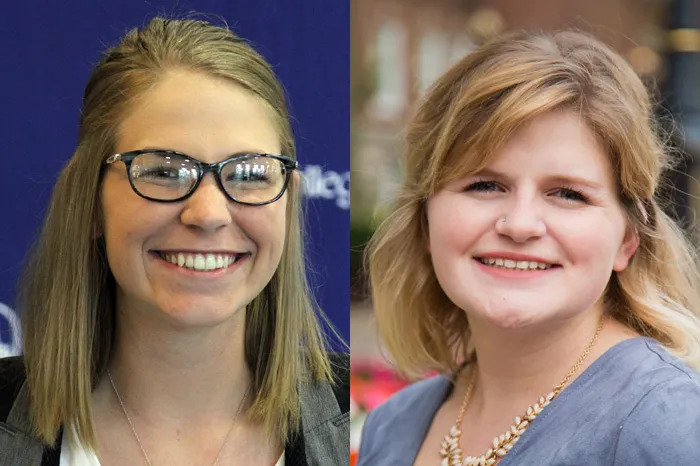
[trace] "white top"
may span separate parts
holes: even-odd
[[[59,466],[101,466],[100,461],[93,450],[83,445],[75,435],[74,429],[69,429],[67,433],[63,436],[61,448],[61,452]],[[284,450],[274,466],[285,466]]]

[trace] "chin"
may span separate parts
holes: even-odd
[[[481,315],[481,318],[493,326],[503,329],[507,329],[514,330],[527,328],[538,323],[542,320],[541,316],[535,315],[527,312],[523,312],[523,309],[506,309],[497,311],[493,310]]]
[[[229,305],[222,305],[195,303],[188,304],[180,303],[181,304],[160,307],[160,312],[177,327],[188,328],[202,327],[203,328],[216,326],[230,320],[239,314],[239,310]],[[243,306],[240,310],[244,310]]]

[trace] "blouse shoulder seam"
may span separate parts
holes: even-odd
[[[693,381],[689,374],[684,371],[679,370],[680,374],[674,377],[661,381],[650,388],[635,404],[626,416],[622,421],[618,430],[618,434],[615,442],[615,446],[613,458],[613,466],[617,465],[618,458],[618,450],[620,439],[629,419],[638,409],[643,402],[653,393],[667,385],[676,381],[680,378],[686,378],[691,381]]]

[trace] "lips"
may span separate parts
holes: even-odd
[[[546,270],[557,266],[556,264],[544,263],[546,262],[519,260],[520,261],[504,258],[495,258],[492,257],[488,258],[475,258],[483,264],[489,266],[511,270],[518,270],[522,271],[535,270]]]

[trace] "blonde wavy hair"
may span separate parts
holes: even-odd
[[[114,297],[116,284],[106,261],[104,241],[99,235],[102,218],[99,198],[102,163],[114,152],[117,129],[127,110],[172,68],[185,68],[230,81],[247,89],[270,108],[281,142],[283,155],[295,158],[295,150],[284,91],[269,65],[250,45],[226,28],[195,19],[175,20],[154,17],[144,28],[130,30],[117,45],[108,49],[93,71],[85,88],[77,149],[58,179],[39,238],[30,257],[21,283],[19,300],[24,328],[24,357],[30,401],[30,416],[35,435],[48,445],[55,443],[60,427],[73,422],[80,439],[92,446],[96,445],[90,410],[91,392],[105,373],[112,350],[115,325]],[[253,403],[248,416],[265,424],[268,433],[284,440],[300,426],[300,403],[297,387],[301,380],[332,380],[326,342],[317,318],[327,320],[317,309],[307,285],[302,240],[300,185],[295,181],[288,186],[285,247],[275,275],[261,293],[247,307],[245,327],[245,359],[252,376]]]
[[[593,130],[607,152],[619,191],[619,199],[629,223],[639,236],[640,245],[625,271],[613,274],[603,297],[609,313],[640,334],[652,337],[693,367],[700,368],[700,280],[695,249],[675,221],[663,211],[659,191],[666,179],[662,176],[674,166],[672,153],[653,114],[653,106],[645,86],[626,61],[598,40],[576,31],[544,32],[514,32],[484,45],[450,68],[429,90],[408,127],[404,157],[405,179],[395,205],[368,245],[366,260],[378,331],[394,364],[403,374],[417,378],[429,371],[457,371],[457,361],[470,358],[470,331],[465,312],[452,303],[440,287],[426,249],[427,239],[426,200],[449,182],[484,169],[495,157],[499,148],[514,130],[537,115],[560,109],[572,109]]]

